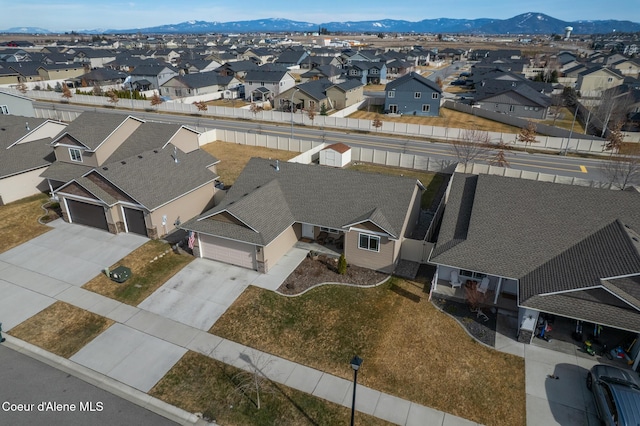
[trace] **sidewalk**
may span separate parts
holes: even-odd
[[[236,343],[136,307],[129,306],[81,288],[74,287],[55,296],[56,299],[111,319],[116,323],[67,360],[8,335],[6,344],[22,352],[62,369],[87,381],[182,424],[205,423],[191,414],[151,397],[146,393],[180,358],[188,349],[245,370],[260,368],[266,377],[273,381],[350,408],[352,392],[352,382]],[[400,425],[475,425],[476,423],[362,386],[357,387],[356,410]]]

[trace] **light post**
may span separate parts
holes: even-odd
[[[291,139],[293,139],[293,134],[294,114],[294,107],[293,100],[294,96],[300,89],[298,88],[297,87],[293,93],[292,92],[290,104],[291,112]]]
[[[356,355],[350,362],[351,367],[354,371],[353,397],[352,399],[351,422],[351,426],[354,426],[355,412],[356,390],[357,381],[357,377],[358,371],[364,360]]]

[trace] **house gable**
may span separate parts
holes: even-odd
[[[93,194],[86,189],[77,182],[73,181],[58,190],[59,193],[62,193],[79,196],[85,198],[96,200],[99,198]]]

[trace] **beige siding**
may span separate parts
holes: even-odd
[[[168,141],[182,151],[186,153],[199,149],[199,137],[198,133],[189,130],[184,128],[180,128],[177,133]]]
[[[130,118],[129,118],[109,136],[96,151],[96,160],[98,166],[102,165],[129,136],[142,124],[140,121]]]
[[[176,228],[174,224],[179,217],[181,224],[200,214],[204,211],[211,207],[215,189],[212,182],[154,211],[149,215],[151,222],[148,226],[152,229],[155,228],[158,236],[162,236],[170,232]],[[163,214],[167,216],[167,221],[164,227],[162,225]]]
[[[66,125],[62,123],[52,122],[46,122],[38,128],[31,131],[27,137],[20,141],[20,144],[26,143],[31,141],[35,141],[49,137],[53,138],[66,128]]]
[[[39,176],[45,168],[41,168],[35,170],[6,178],[0,180],[0,205],[12,202],[25,197],[46,191],[48,188],[45,179]]]
[[[362,232],[356,231],[351,231],[346,233],[345,238],[345,243],[344,252],[347,262],[355,265],[385,272],[392,272],[395,266],[394,261],[394,253],[397,251],[395,246],[401,244],[386,237],[380,237],[380,252],[375,252],[358,248],[359,234]]]
[[[407,212],[407,215],[405,219],[401,233],[401,241],[405,238],[409,238],[413,230],[417,224],[419,219],[421,200],[422,192],[416,183],[411,204]],[[397,260],[399,255],[402,244],[398,242],[395,246],[394,260]]]
[[[269,268],[273,267],[283,255],[289,251],[298,240],[296,233],[292,225],[291,226],[263,249],[265,262],[264,268],[264,272],[268,272]]]
[[[80,164],[93,167],[98,167],[95,153],[90,152],[81,150],[82,156],[82,162],[72,161],[70,157],[69,146],[58,146],[54,148],[56,160],[59,161],[75,164]]]

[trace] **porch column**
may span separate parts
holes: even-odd
[[[52,186],[51,181],[50,179],[47,179],[47,182],[50,189],[50,198],[53,198],[54,196],[54,191]]]
[[[494,300],[494,305],[498,303],[497,302],[501,289],[502,279],[502,277],[499,277],[498,283],[496,288]]]
[[[431,300],[432,294],[437,288],[438,275],[439,269],[439,264],[436,268],[436,270],[433,278],[431,284],[431,289],[429,293],[429,300]]]

